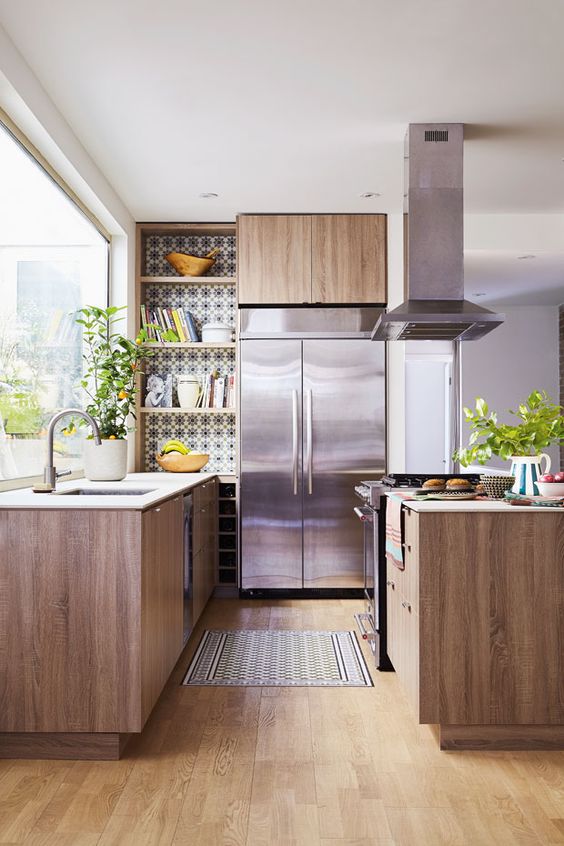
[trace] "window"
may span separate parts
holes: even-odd
[[[0,482],[41,475],[45,462],[46,425],[54,412],[65,407],[83,405],[79,382],[82,372],[82,337],[74,319],[76,310],[87,304],[106,306],[108,298],[108,241],[57,183],[0,122]],[[82,444],[87,431],[80,429],[76,435],[64,436],[64,419],[55,431],[55,462],[58,469],[78,470],[82,465]]]

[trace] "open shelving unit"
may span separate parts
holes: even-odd
[[[135,304],[137,330],[140,326],[140,305],[177,308],[181,305],[191,311],[200,332],[202,323],[220,321],[236,327],[236,227],[234,223],[142,223],[137,225]],[[236,585],[237,578],[236,481],[236,408],[180,408],[173,392],[173,408],[144,407],[145,376],[141,380],[137,401],[136,471],[155,471],[159,470],[154,457],[165,441],[177,437],[193,449],[210,454],[210,461],[205,469],[220,474],[219,533],[220,548],[217,583],[224,586]],[[144,362],[143,370],[148,373],[194,373],[201,379],[215,367],[223,374],[236,373],[236,342],[184,342],[150,343],[142,345],[153,350],[154,355]],[[203,255],[215,246],[220,246],[220,252],[208,274],[202,277],[185,277],[175,273],[163,257],[169,252],[182,252]],[[225,513],[222,509],[232,509],[235,515]],[[225,518],[231,521],[227,532]]]

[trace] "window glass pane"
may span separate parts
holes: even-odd
[[[45,440],[47,423],[55,411],[71,406],[84,406],[79,384],[82,372],[82,336],[74,321],[76,310],[86,305],[106,306],[108,285],[108,246],[105,239],[58,186],[0,124],[0,316],[0,481],[41,474],[45,463]],[[64,419],[55,429],[55,462],[57,469],[80,469],[82,465],[82,443],[88,431],[79,428],[77,435],[64,436]]]

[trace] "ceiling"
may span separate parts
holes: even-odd
[[[465,122],[465,211],[469,213],[564,213],[564,50],[564,3],[557,0],[405,0],[394,2],[379,0],[257,0],[198,2],[191,0],[97,0],[93,5],[67,0],[0,0],[0,22],[74,131],[137,220],[232,220],[237,212],[397,212],[402,210],[403,137],[408,122]],[[469,262],[469,273],[483,276],[483,255]],[[564,280],[563,255],[553,257]],[[200,199],[200,192],[217,192],[216,199]],[[374,191],[382,196],[367,200],[359,195]],[[491,277],[504,274],[497,266],[490,267]]]

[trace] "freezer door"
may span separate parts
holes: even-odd
[[[303,423],[304,559],[304,588],[363,588],[363,540],[353,509],[358,502],[353,488],[364,479],[379,478],[385,470],[385,359],[384,344],[361,340],[304,340],[303,345]]]
[[[241,345],[240,485],[241,541],[241,588],[246,589],[302,588],[302,500],[301,467],[302,449],[301,426],[301,340],[242,340]]]

